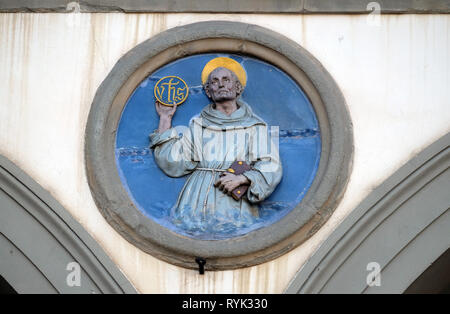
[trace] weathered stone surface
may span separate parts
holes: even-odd
[[[221,1],[199,0],[179,0],[169,1],[147,0],[130,0],[126,1],[112,0],[90,0],[86,1],[52,0],[35,1],[31,0],[5,0],[0,2],[0,12],[54,12],[58,13],[79,12],[87,13],[104,12],[121,12],[125,13],[144,12],[185,12],[208,13],[289,13],[307,14],[326,13],[344,14],[369,13],[374,10],[367,6],[371,1],[355,0],[325,1],[303,0],[287,0],[283,1],[267,0],[235,0]],[[380,5],[380,13],[390,14],[407,13],[415,14],[420,13],[450,13],[450,0],[433,0],[429,1],[421,0],[380,0],[375,2]]]

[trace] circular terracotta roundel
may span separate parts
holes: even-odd
[[[130,242],[146,252],[173,264],[198,269],[197,258],[205,260],[207,270],[229,269],[259,264],[284,254],[310,237],[328,218],[336,207],[345,189],[352,161],[352,129],[344,99],[336,84],[320,63],[301,47],[283,36],[257,26],[231,22],[203,22],[171,29],[152,38],[134,48],[119,61],[97,91],[91,110],[86,131],[86,166],[92,194],[101,212],[111,225]],[[236,108],[231,114],[225,114],[214,104],[227,85],[232,90],[245,77],[241,92],[235,94]],[[160,118],[155,105],[156,100],[167,106],[178,104],[169,129],[156,133]],[[243,179],[245,183],[227,191],[223,189],[230,181]],[[206,93],[205,84],[217,85],[217,94]]]

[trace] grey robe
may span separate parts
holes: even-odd
[[[190,120],[189,127],[173,127],[160,134],[156,131],[150,134],[150,146],[154,151],[155,161],[165,174],[172,177],[179,177],[190,174],[178,197],[177,201],[171,210],[171,218],[173,223],[191,235],[200,235],[205,233],[219,238],[235,232],[237,228],[244,228],[249,227],[255,222],[259,215],[258,203],[267,198],[274,190],[282,178],[282,169],[277,144],[268,135],[267,124],[259,117],[254,114],[249,106],[244,101],[238,101],[239,108],[229,116],[213,108],[212,104],[205,107],[199,115],[195,116]],[[251,183],[246,195],[237,201],[214,186],[221,172],[208,170],[202,170],[198,168],[221,169],[227,169],[236,160],[243,160],[252,166],[252,170],[243,173]]]

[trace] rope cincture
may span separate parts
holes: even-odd
[[[200,167],[195,169],[195,170],[208,171],[212,171],[212,176],[207,190],[205,199],[204,201],[202,210],[203,214],[203,219],[207,218],[206,217],[206,209],[209,192],[211,188],[213,182],[215,178],[215,173],[218,172],[225,172],[228,170],[226,169],[221,169],[209,168],[205,168]]]

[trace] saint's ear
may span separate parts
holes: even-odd
[[[237,80],[236,83],[236,92],[237,96],[241,95],[243,91],[243,87],[239,80]]]
[[[211,99],[211,94],[209,90],[209,85],[207,82],[204,86],[204,88],[205,92],[209,99],[210,97]]]

